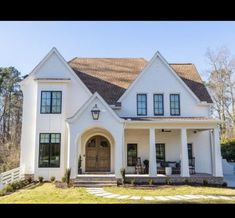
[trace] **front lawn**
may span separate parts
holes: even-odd
[[[235,203],[235,199],[233,200],[215,200],[201,199],[193,200],[171,201],[166,201],[168,202],[153,200],[155,201],[133,200],[116,199],[108,198],[98,197],[94,195],[87,193],[86,188],[56,188],[54,184],[48,183],[42,184],[33,184],[29,187],[24,188],[17,191],[9,195],[4,196],[0,197],[0,203],[108,203],[106,204],[115,203],[180,203]],[[144,196],[157,196],[161,195],[164,196],[168,195],[201,194],[219,195],[228,196],[235,196],[235,190],[226,188],[195,187],[187,186],[161,186],[154,188],[139,188],[108,187],[104,188],[106,191],[119,194],[135,195]]]

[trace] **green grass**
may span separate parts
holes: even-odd
[[[211,200],[203,199],[195,200],[163,202],[161,201],[148,201],[122,200],[99,197],[87,193],[85,188],[56,188],[54,184],[48,183],[44,183],[42,184],[34,184],[29,187],[24,188],[13,193],[5,196],[0,197],[0,203],[92,203],[103,203],[107,204],[118,203],[118,204],[123,203],[235,203],[235,200],[230,201],[222,200]],[[108,187],[104,188],[105,190],[113,193],[133,195],[148,196],[166,195],[193,194],[204,194],[221,195],[228,196],[232,195],[235,196],[235,189],[221,188],[198,187],[182,186],[160,186],[155,188],[147,188],[143,189],[139,188]]]
[[[106,191],[111,192],[117,194],[133,195],[146,196],[154,196],[185,195],[189,194],[202,195],[216,195],[231,196],[235,196],[235,189],[225,188],[204,187],[198,187],[186,185],[177,186],[169,185],[164,185],[160,186],[157,186],[153,188],[148,188],[139,186],[129,187],[124,187],[126,188],[120,187],[108,187],[104,188]]]

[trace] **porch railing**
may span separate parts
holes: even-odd
[[[22,166],[17,168],[16,168],[5,172],[0,174],[0,190],[1,190],[8,184],[14,182],[18,180],[24,179],[24,166]]]

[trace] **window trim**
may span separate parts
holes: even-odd
[[[41,132],[43,133],[39,133],[39,145],[38,152],[39,150],[38,157],[38,168],[60,168],[61,164],[61,160],[60,162],[61,158],[61,133],[57,133],[53,132],[51,133],[45,132]],[[56,143],[51,143],[51,134],[59,134],[60,138],[60,149],[59,162],[59,166],[54,166],[56,167],[50,166],[50,158],[51,148],[51,144],[58,144]],[[45,166],[41,167],[40,164],[40,146],[41,144],[45,144],[47,143],[42,143],[40,142],[41,136],[41,134],[49,134],[49,156],[48,161],[49,165],[48,163],[49,166]]]
[[[136,104],[137,112],[137,116],[147,116],[148,112],[147,103],[147,93],[137,93],[136,96]],[[145,108],[146,106],[146,113],[144,114],[139,114],[138,111],[138,95],[145,95],[146,97]]]
[[[55,90],[41,90],[41,94],[40,107],[40,114],[62,114],[62,91],[58,90],[59,91]],[[60,112],[52,112],[52,92],[60,92],[61,94],[61,101],[60,108]],[[50,112],[42,112],[42,93],[45,92],[50,92]]]
[[[164,116],[164,94],[162,93],[154,93],[153,96],[153,112],[154,116]],[[162,97],[162,104],[163,108],[162,109],[163,113],[161,114],[156,114],[155,111],[155,95],[161,95]]]
[[[180,93],[173,93],[169,94],[170,108],[170,115],[173,116],[180,116],[181,114],[181,104],[180,97]],[[179,114],[172,114],[171,107],[171,95],[178,95],[179,97]]]
[[[127,152],[126,156],[127,160],[127,163],[126,163],[128,167],[135,167],[135,165],[129,165],[128,162],[128,145],[136,145],[136,160],[137,162],[138,154],[138,143],[127,143]]]
[[[164,143],[155,143],[156,153],[156,160],[159,161],[159,160],[157,157],[157,145],[160,145],[158,144],[163,145],[164,145],[164,160],[163,161],[166,161],[166,144]],[[163,160],[160,160],[161,161]]]

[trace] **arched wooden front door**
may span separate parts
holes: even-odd
[[[86,153],[85,157],[86,161],[86,172],[110,172],[110,144],[108,140],[105,137],[98,135],[89,139],[86,145]]]

